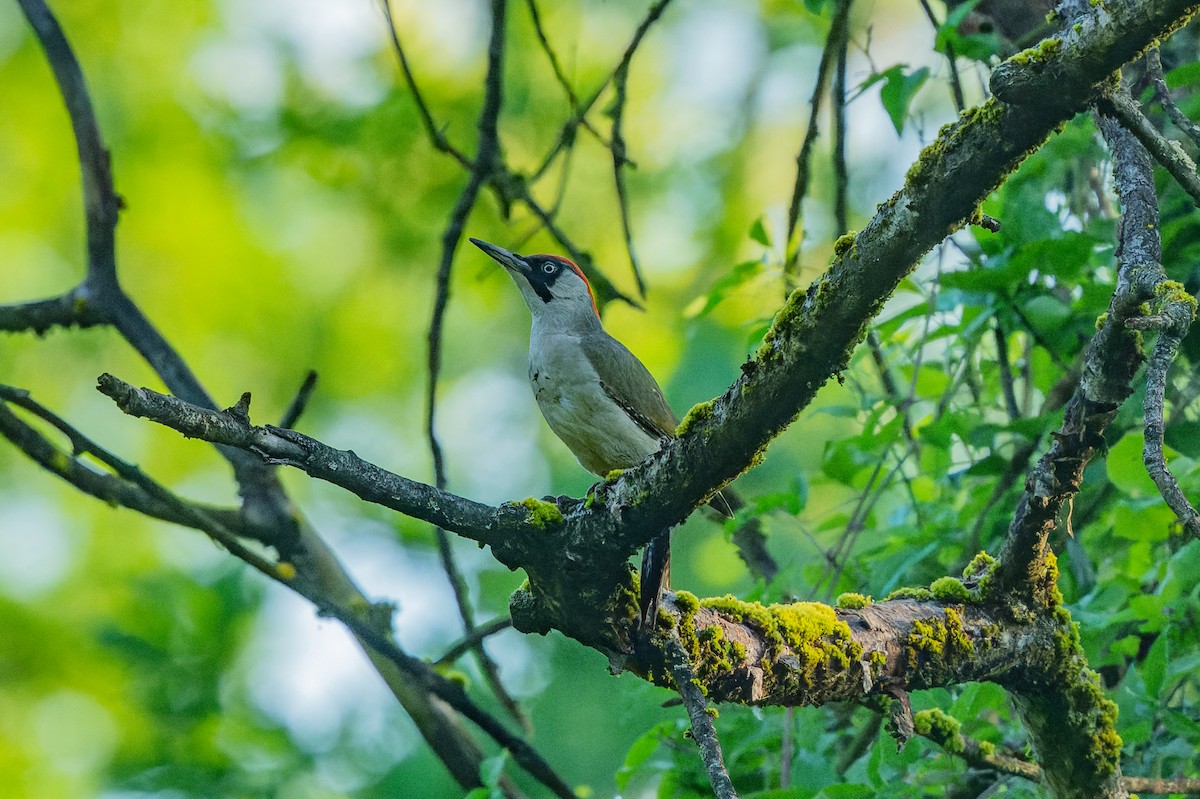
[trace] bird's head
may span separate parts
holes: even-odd
[[[563,324],[578,323],[591,325],[600,319],[590,284],[578,266],[569,259],[555,255],[541,254],[522,256],[481,240],[471,237],[470,241],[503,266],[520,290],[535,320],[554,320]]]

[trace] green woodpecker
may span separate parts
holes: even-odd
[[[678,420],[649,371],[631,351],[604,330],[589,282],[575,263],[557,255],[522,256],[473,237],[470,241],[503,266],[519,289],[532,315],[529,356],[529,376],[535,399],[550,428],[566,444],[584,468],[599,476],[638,465],[675,435]],[[641,623],[654,622],[660,592],[668,584],[670,564],[670,531],[665,531],[648,544],[643,554],[641,576]],[[727,492],[710,503],[729,517],[740,503]]]

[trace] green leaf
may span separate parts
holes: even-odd
[[[706,315],[737,289],[761,274],[763,270],[763,263],[758,260],[751,260],[736,264],[731,270],[723,275],[714,282],[706,297],[700,309],[691,315],[697,317],[702,317]]]
[[[1167,540],[1172,526],[1176,518],[1173,512],[1164,504],[1156,500],[1150,500],[1150,505],[1145,502],[1124,502],[1116,506],[1113,517],[1114,533],[1121,538],[1155,542]]]
[[[1108,476],[1113,485],[1128,496],[1136,498],[1157,495],[1157,488],[1147,473],[1142,457],[1144,438],[1141,432],[1130,432],[1121,438],[1107,453],[1106,462]]]
[[[624,792],[628,785],[629,781],[655,752],[664,736],[672,734],[675,726],[674,721],[665,721],[656,725],[634,741],[627,752],[624,762],[615,775],[616,783],[619,791]]]
[[[1195,458],[1200,457],[1200,421],[1179,421],[1171,424],[1165,431],[1164,436],[1166,444],[1180,453]]]
[[[1056,297],[1047,294],[1043,294],[1032,298],[1022,306],[1022,310],[1032,326],[1044,335],[1054,331],[1059,331],[1063,330],[1065,323],[1072,318],[1071,309]]]
[[[909,73],[907,65],[900,64],[892,67],[880,73],[875,73],[867,78],[860,87],[859,94],[879,82],[884,83],[879,92],[881,101],[898,134],[902,133],[913,98],[928,78],[930,70],[924,66]]]
[[[1170,88],[1175,89],[1194,86],[1200,82],[1200,62],[1192,61],[1188,61],[1182,65],[1173,69],[1166,73],[1166,82]]]
[[[1065,278],[1075,278],[1084,272],[1096,248],[1096,243],[1091,236],[1075,232],[1068,232],[1057,238],[1035,240],[1023,245],[1015,251],[1011,257],[1011,264],[1021,272],[1025,274],[1037,273]]]
[[[953,7],[948,14],[945,22],[939,27],[935,41],[935,51],[949,56],[952,51],[955,57],[962,57],[977,61],[986,62],[1000,51],[1000,36],[994,31],[985,32],[961,33],[963,21],[974,9],[979,0],[969,0]]]
[[[484,759],[480,765],[480,778],[484,785],[490,789],[496,789],[499,785],[509,757],[507,749],[494,756]]]
[[[874,789],[866,785],[843,784],[826,787],[816,795],[815,799],[874,799],[876,793]]]
[[[759,216],[752,224],[749,231],[749,235],[752,240],[766,247],[771,247],[771,237],[765,226],[765,216]]]

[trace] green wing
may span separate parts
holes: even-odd
[[[619,341],[605,333],[600,336],[589,336],[583,339],[585,355],[599,376],[602,389],[615,402],[649,435],[660,438],[674,438],[678,419],[664,398],[661,389],[644,365]]]

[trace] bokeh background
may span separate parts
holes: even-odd
[[[426,347],[441,233],[467,173],[431,146],[397,68],[382,14],[370,0],[277,0],[170,3],[82,0],[53,4],[84,68],[126,206],[117,232],[120,279],[222,404],[251,390],[255,421],[277,421],[310,368],[321,382],[298,429],[415,480],[433,477],[425,433]],[[80,496],[0,442],[0,793],[13,799],[185,797],[453,797],[462,795],[342,629],[197,535]],[[625,121],[633,236],[649,288],[641,310],[611,302],[604,321],[656,374],[679,414],[731,383],[783,296],[784,221],[830,11],[819,2],[678,1],[654,28],[633,62]],[[831,448],[860,434],[879,391],[868,360],[857,358],[845,385],[831,384],[738,488],[773,509],[764,519],[784,575],[771,587],[751,581],[721,527],[696,518],[677,531],[673,582],[698,594],[827,599],[849,588],[876,595],[962,567],[968,542],[938,543],[938,523],[919,531],[900,506],[916,502],[944,508],[948,528],[980,511],[967,486],[940,482],[964,459],[960,449],[913,465],[930,476],[872,500],[870,557],[829,580],[822,554],[846,525],[879,458],[866,443]],[[542,423],[525,382],[528,313],[502,270],[467,245],[454,261],[437,412],[452,492],[485,502],[584,492],[592,481]],[[534,742],[585,796],[648,795],[663,786],[662,767],[690,754],[668,692],[608,673],[605,657],[558,636],[527,636],[508,630],[488,641],[505,681],[533,716]],[[0,3],[0,303],[63,293],[83,276],[83,226],[77,161],[66,115],[41,52],[14,3]],[[0,336],[0,382],[22,387],[111,449],[190,499],[233,504],[234,486],[224,462],[208,446],[122,414],[93,388],[101,371],[156,388],[159,381],[112,330]],[[918,150],[954,112],[933,30],[914,4],[872,3],[855,12],[848,75],[853,88],[892,68],[922,77],[899,132],[873,84],[852,95],[848,144],[852,227],[897,189]],[[372,597],[396,602],[396,636],[411,653],[436,659],[462,632],[429,527],[357,501],[337,489],[285,471],[287,488]],[[436,121],[459,147],[473,150],[489,23],[484,0],[394,3],[396,26]],[[562,193],[556,220],[624,293],[637,292],[623,243],[608,151],[586,133],[532,190],[548,205]],[[530,173],[557,138],[568,110],[522,4],[512,3],[501,137],[509,165]],[[640,5],[586,0],[541,5],[543,24],[578,94],[591,95],[614,67],[645,10]],[[837,720],[819,712],[727,710],[729,757],[750,771],[777,772],[779,730],[790,724],[797,748],[794,784],[818,788],[836,779],[824,749],[839,737]],[[904,286],[884,315],[889,350],[925,408],[948,391],[961,351],[936,343],[917,365],[933,271],[966,261],[947,250]],[[827,137],[821,137],[797,244],[801,285],[825,267],[835,238]],[[521,579],[469,542],[455,542],[481,620],[501,615]],[[532,253],[554,247],[533,217],[518,208],[507,221],[487,194],[468,219],[467,234]],[[1007,717],[998,689],[975,685],[963,692],[931,692],[913,702],[983,708],[997,723]],[[885,736],[861,777],[885,782],[920,757],[916,743],[899,756]],[[1047,336],[1060,330],[1078,295],[1045,309]],[[981,98],[985,70],[963,64],[968,102]],[[1050,225],[1070,214],[1063,199],[1040,203]],[[1062,151],[1077,154],[1093,146],[1085,128]],[[456,665],[485,703],[473,661]],[[1042,397],[1050,379],[1029,377],[1025,399]],[[976,317],[942,317],[956,336]]]

